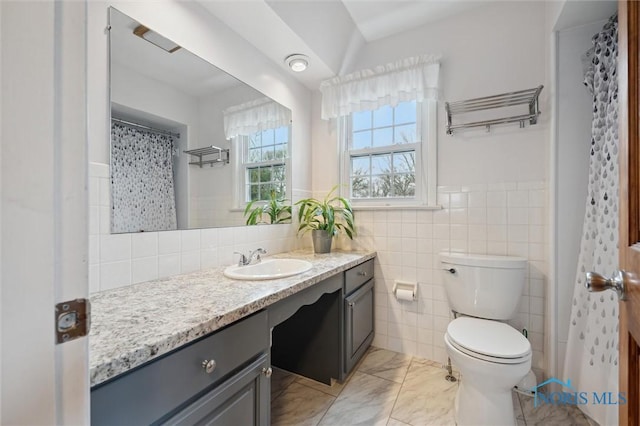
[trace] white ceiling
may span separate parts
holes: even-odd
[[[486,0],[417,0],[251,0],[238,1],[212,0],[197,0],[207,10],[248,41],[276,63],[312,90],[318,89],[320,81],[352,71],[349,66],[357,56],[360,47],[366,43],[416,28],[422,25],[492,3]],[[310,59],[310,67],[304,73],[292,73],[284,63],[284,57],[294,53],[306,54]]]
[[[441,0],[412,1],[402,0],[341,0],[348,11],[358,29],[366,41],[370,42],[421,26],[427,23],[432,22],[479,7],[487,3],[483,1]]]
[[[133,30],[140,24],[136,21],[112,8],[110,18],[110,34],[111,56],[112,62],[158,81],[165,83],[195,97],[206,96],[226,89],[245,84],[185,49],[179,49],[173,53],[169,53],[152,45],[148,42],[133,34]]]
[[[205,9],[254,46],[281,68],[312,90],[316,90],[322,80],[353,71],[351,66],[357,59],[362,46],[444,19],[496,3],[496,0],[241,0],[196,0]],[[214,77],[205,75],[212,67],[196,58],[190,68],[194,75],[181,81],[187,92],[202,93],[202,84],[206,78],[210,87],[234,83],[224,74]],[[581,15],[592,9],[599,13],[605,13],[601,10],[615,8],[615,0],[601,1],[567,1],[565,9],[572,7],[569,17]],[[308,55],[310,66],[304,73],[293,73],[284,62],[285,57],[295,53]],[[181,51],[162,57],[163,52],[156,48],[156,57],[150,59],[165,69],[172,66],[167,56],[174,60],[187,52]],[[137,38],[131,34],[131,22],[111,23],[126,27],[130,37]],[[564,27],[572,26],[574,22],[561,16]],[[147,43],[139,39],[131,41],[142,45]],[[141,52],[131,52],[135,57]]]

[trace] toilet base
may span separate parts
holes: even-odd
[[[476,388],[465,383],[464,376],[461,381],[456,395],[454,409],[455,421],[458,426],[511,426],[516,425],[516,421],[511,390],[500,392],[493,391],[491,398],[487,398],[481,389]]]

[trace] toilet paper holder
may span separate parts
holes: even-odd
[[[417,283],[405,281],[395,280],[393,288],[393,293],[397,300],[414,301],[417,299]]]

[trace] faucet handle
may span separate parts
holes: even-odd
[[[237,251],[232,252],[235,254],[239,254],[240,256],[238,264],[238,266],[243,266],[248,264],[248,260],[245,254],[241,252]]]

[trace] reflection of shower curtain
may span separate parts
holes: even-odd
[[[111,152],[111,194],[112,200],[111,219],[112,233],[168,230],[176,230],[176,215],[172,163],[173,137],[146,131],[112,121],[111,132],[112,137]]]
[[[585,273],[591,270],[609,277],[618,269],[618,124],[617,77],[616,73],[617,59],[617,15],[610,19],[601,32],[593,37],[594,51],[591,67],[585,76],[585,84],[593,95],[592,134],[588,193],[573,301],[564,370],[564,381],[570,379],[576,391],[585,392],[611,392],[617,396],[618,382],[618,302],[615,292],[588,293],[584,287]],[[588,404],[580,405],[581,409],[602,425],[617,425],[617,405],[594,404],[591,398]]]

